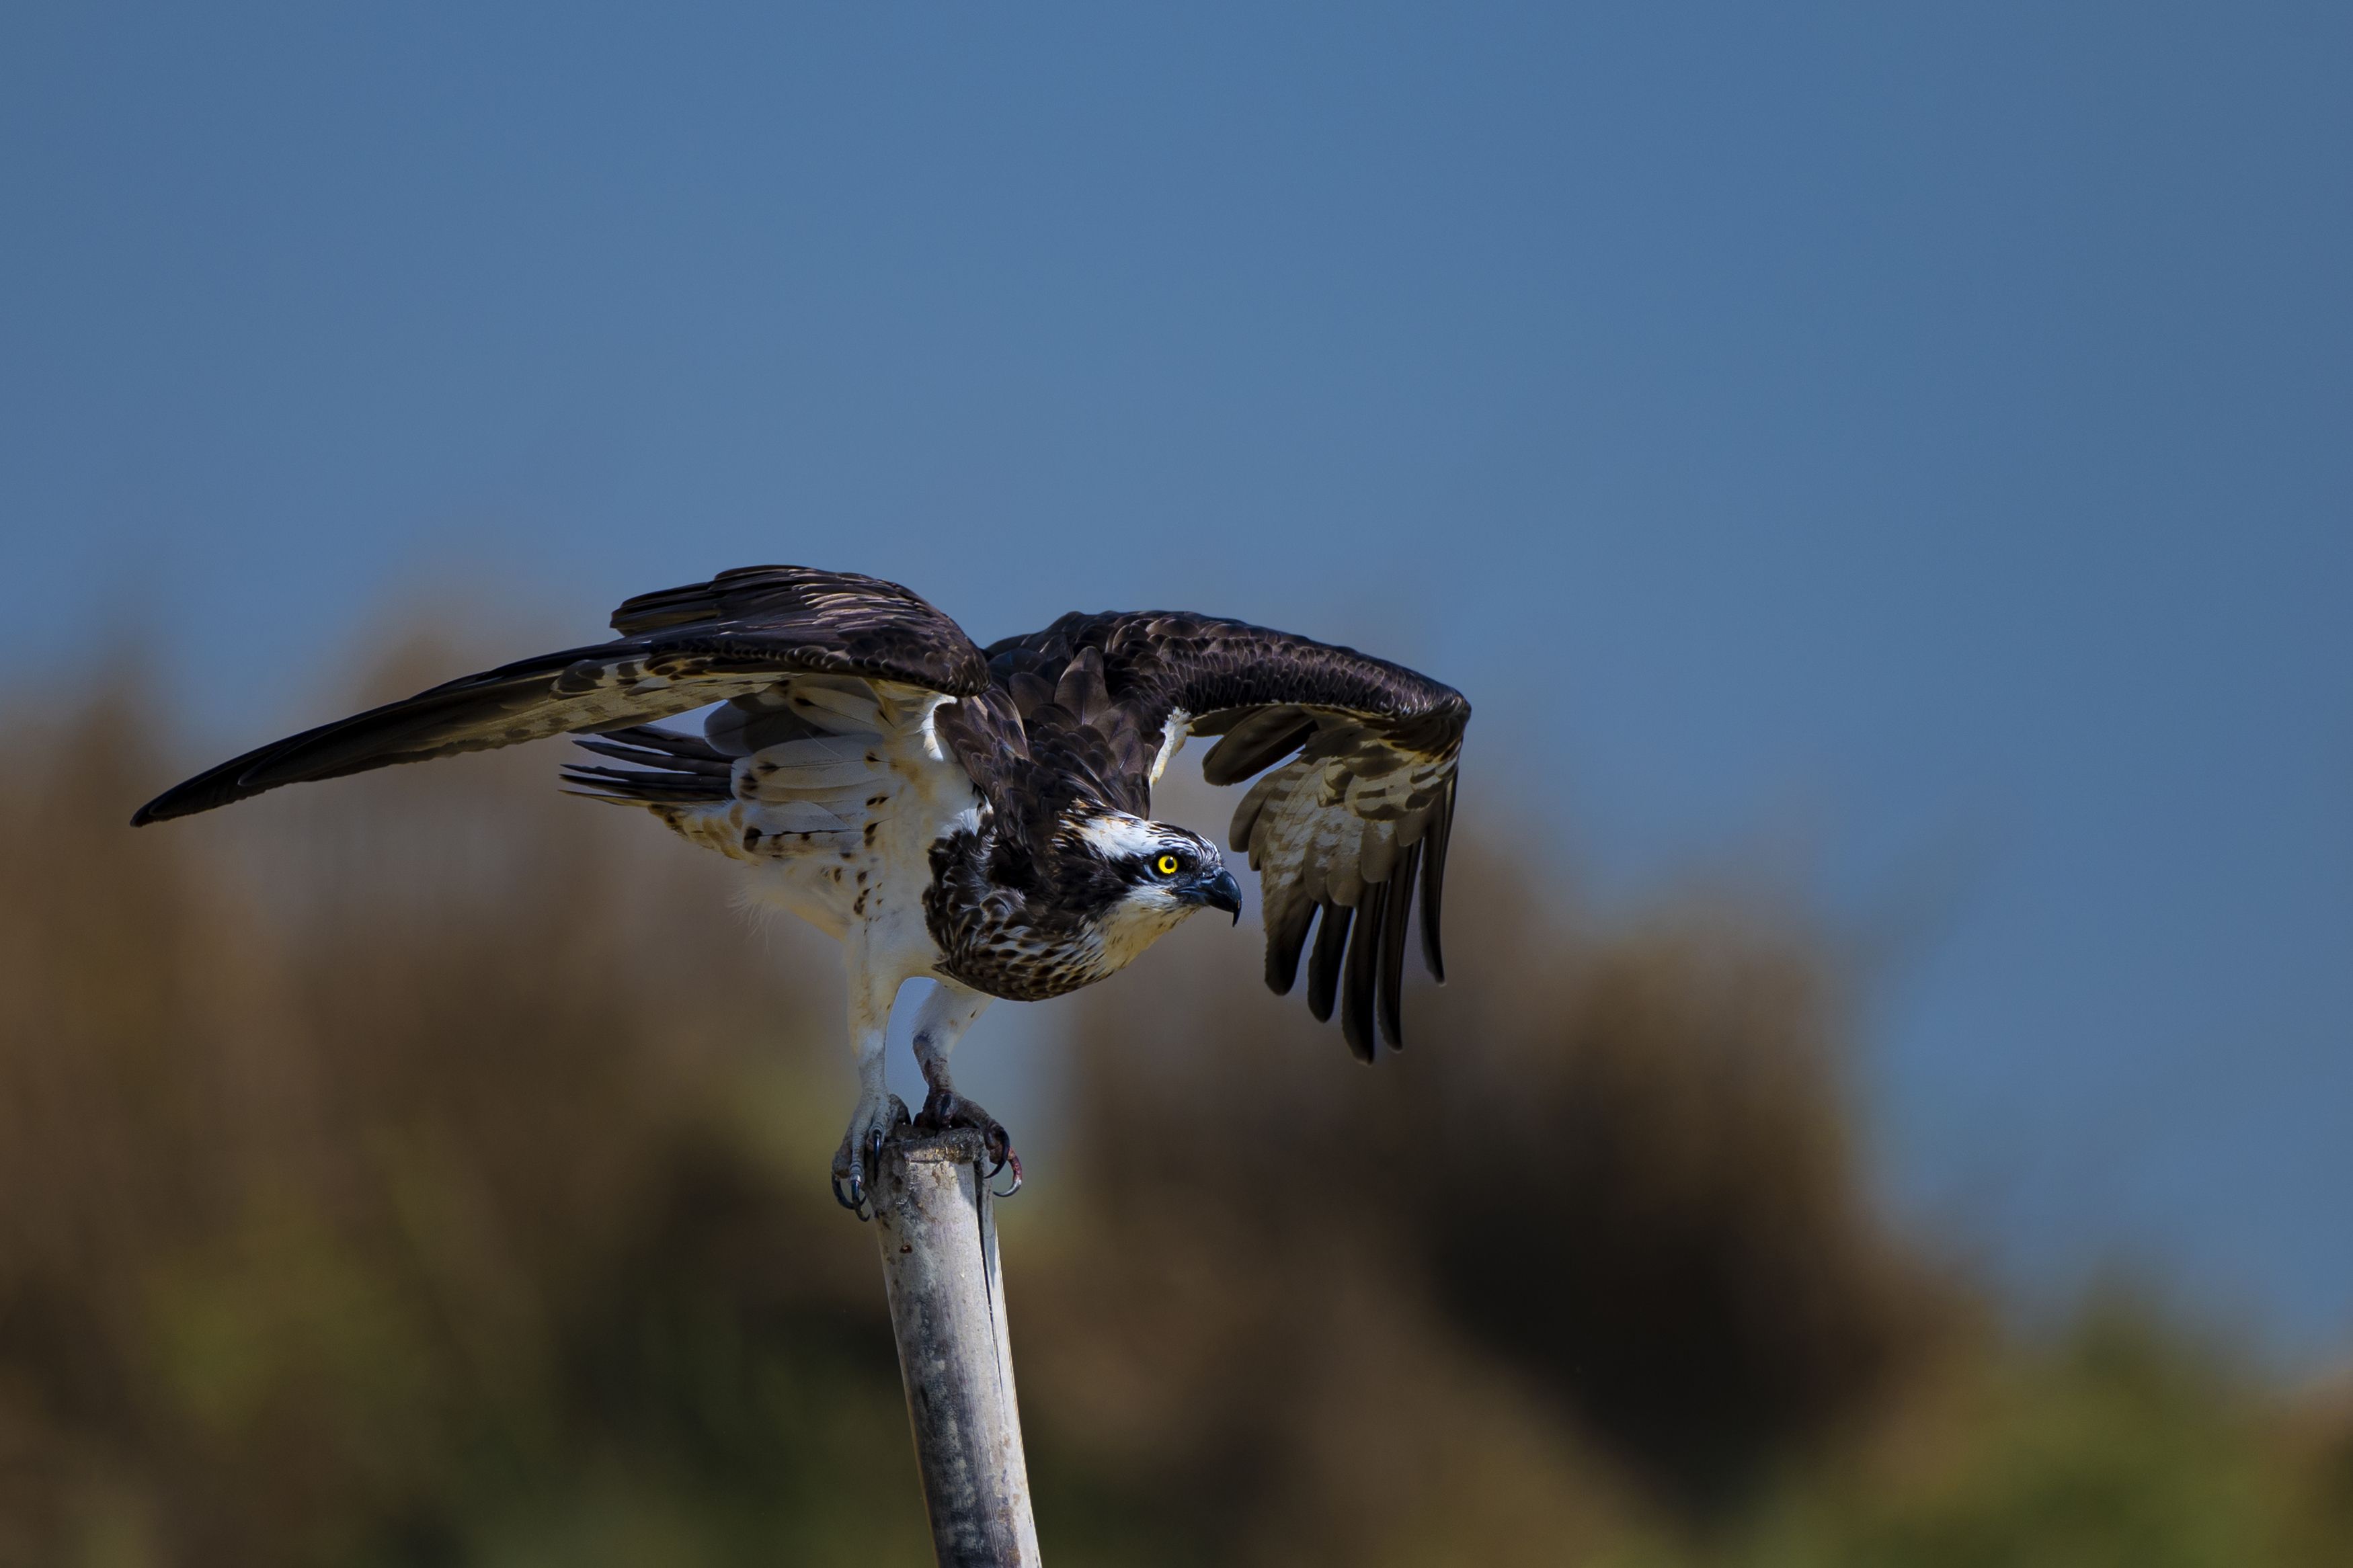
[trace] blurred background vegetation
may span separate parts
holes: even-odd
[[[850,1089],[831,951],[807,932],[760,930],[728,908],[723,868],[630,816],[553,797],[549,747],[353,780],[134,835],[127,813],[187,762],[146,748],[153,715],[103,690],[77,706],[10,715],[16,763],[0,788],[0,1564],[917,1564],[929,1552],[871,1235],[832,1205],[823,1174]],[[2259,1375],[2224,1335],[2168,1318],[2162,1279],[2109,1286],[2047,1331],[2011,1325],[1947,1242],[1891,1228],[1866,1185],[1840,960],[1798,915],[1764,899],[1691,900],[1619,918],[1578,909],[1503,851],[1513,825],[1468,808],[1450,910],[1453,984],[1409,998],[1414,1049],[1369,1073],[1234,956],[1234,932],[1190,928],[1067,1010],[1064,1068],[1017,1131],[1051,1172],[1003,1213],[1009,1294],[1041,1535],[1057,1564],[1577,1563],[1611,1565],[2317,1564],[2353,1562],[2353,1397]],[[385,690],[447,671],[448,657],[413,649],[385,664]]]

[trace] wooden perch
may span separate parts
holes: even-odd
[[[1040,1563],[1022,1447],[995,1225],[981,1137],[965,1129],[926,1137],[901,1136],[884,1146],[871,1194],[908,1407],[938,1563],[944,1568],[1035,1568]]]

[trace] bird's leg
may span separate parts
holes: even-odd
[[[871,1217],[866,1206],[869,1182],[875,1170],[881,1145],[892,1130],[910,1120],[906,1106],[887,1089],[884,1068],[884,1047],[894,986],[883,986],[853,964],[849,979],[849,1028],[856,1056],[860,1086],[860,1100],[833,1164],[833,1190],[838,1202],[864,1219]]]
[[[936,983],[921,1007],[915,1026],[914,1053],[930,1091],[915,1125],[932,1131],[967,1126],[981,1132],[989,1156],[997,1163],[988,1174],[990,1178],[1010,1166],[1013,1184],[1000,1196],[1011,1196],[1022,1184],[1022,1166],[1005,1129],[979,1105],[955,1092],[948,1069],[948,1055],[969,1026],[989,1005],[990,996],[945,980]]]

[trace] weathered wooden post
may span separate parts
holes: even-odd
[[[910,1416],[938,1563],[944,1568],[1035,1568],[1040,1563],[1021,1438],[986,1153],[979,1133],[961,1129],[925,1137],[902,1132],[883,1147],[871,1195]]]

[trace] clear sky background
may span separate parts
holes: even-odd
[[[619,597],[740,563],[797,560],[904,579],[989,639],[1072,608],[1180,605],[1366,643],[1456,683],[1476,702],[1469,795],[1553,823],[1537,863],[1613,910],[1724,877],[1792,887],[1855,942],[1873,1135],[1894,1204],[1961,1228],[2031,1301],[2137,1258],[2306,1364],[2353,1342],[2353,21],[2334,5],[1881,8],[925,6],[818,7],[11,7],[0,29],[0,654],[19,697],[47,698],[135,649],[194,752],[239,748],[318,717],[391,609],[434,602],[500,654],[593,635]]]

